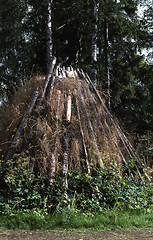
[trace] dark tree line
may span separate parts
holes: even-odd
[[[71,65],[82,68],[89,73],[95,83],[99,85],[101,91],[105,96],[109,107],[131,128],[139,133],[144,131],[153,129],[153,75],[152,64],[146,61],[141,52],[144,48],[149,50],[152,46],[153,39],[152,22],[152,8],[151,1],[135,0],[69,0],[41,0],[43,1],[35,0],[1,0],[0,5],[0,43],[1,47],[0,58],[0,89],[1,99],[10,98],[14,88],[18,85],[22,87],[25,76],[30,79],[31,73],[40,72],[46,73],[50,59],[54,54],[57,58],[57,61],[65,65]],[[144,13],[139,17],[137,11],[140,4],[144,7]]]

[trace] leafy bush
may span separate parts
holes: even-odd
[[[45,186],[46,186],[45,182],[45,178],[41,176],[36,176],[32,173],[29,170],[29,160],[24,154],[23,158],[21,155],[17,160],[17,163],[14,159],[8,162],[8,168],[2,174],[2,179],[0,189],[0,210],[1,214],[13,214],[15,210],[16,211],[25,211],[38,208],[40,209],[44,208],[45,204],[46,195],[45,194]]]
[[[109,169],[102,170],[102,169],[93,170],[91,177],[87,173],[78,171],[69,171],[68,176],[68,188],[64,190],[62,182],[63,180],[60,171],[56,173],[54,184],[53,187],[49,186],[47,177],[41,176],[38,174],[34,174],[29,171],[29,157],[25,155],[21,155],[16,159],[9,161],[7,170],[2,173],[2,179],[0,189],[0,211],[1,215],[12,215],[18,212],[32,212],[36,215],[42,216],[49,213],[54,213],[63,216],[63,221],[68,221],[72,214],[82,212],[89,215],[100,213],[109,210],[136,210],[149,209],[153,201],[153,184],[150,182],[143,182],[138,178],[133,179],[126,174],[125,175],[125,168],[122,175],[121,170],[114,167]]]
[[[146,208],[151,204],[153,200],[152,197],[153,191],[152,187],[152,183],[145,183],[138,179],[133,180],[132,178],[127,175],[123,177],[118,171],[118,170],[113,168],[113,169],[102,170],[98,170],[91,176],[87,175],[86,173],[74,172],[69,173],[69,182],[68,195],[72,198],[75,192],[76,198],[75,200],[76,208],[84,211],[97,212],[101,212],[108,209],[113,209],[115,208],[125,210],[134,210]]]

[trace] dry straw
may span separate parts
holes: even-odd
[[[60,73],[64,71],[62,78],[56,71],[56,76],[54,83],[52,78],[50,79],[51,83],[46,89],[46,94],[44,91],[44,97],[39,104],[39,109],[36,105],[28,118],[24,127],[24,133],[20,138],[21,143],[17,146],[16,153],[26,152],[30,155],[31,159],[35,159],[33,170],[39,171],[43,174],[48,174],[51,185],[54,181],[55,172],[60,169],[63,171],[64,181],[66,185],[67,169],[77,169],[88,172],[90,175],[93,168],[100,167],[105,168],[113,165],[120,166],[122,163],[127,164],[128,160],[135,157],[138,162],[138,159],[127,139],[119,127],[106,107],[104,102],[97,91],[91,83],[89,77],[79,71],[79,75],[71,69],[67,70],[61,70]],[[6,154],[10,144],[16,132],[33,91],[37,89],[40,93],[44,83],[44,76],[37,76],[25,84],[24,92],[18,91],[15,94],[11,103],[3,107],[3,116],[1,122],[1,129],[0,146],[1,160]],[[67,119],[68,97],[71,101],[71,114],[70,119]]]

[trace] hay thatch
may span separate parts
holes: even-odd
[[[57,67],[56,71],[56,77],[50,76],[44,91],[43,78],[37,82],[37,88],[39,95],[35,105],[26,118],[24,125],[23,133],[19,136],[18,141],[15,145],[10,145],[24,114],[25,108],[29,99],[29,93],[27,98],[23,98],[24,94],[15,100],[4,112],[4,119],[8,119],[2,124],[3,128],[1,130],[2,136],[0,140],[1,158],[7,164],[8,151],[13,147],[13,152],[19,154],[23,152],[29,155],[29,165],[34,169],[41,172],[41,174],[48,174],[51,184],[53,183],[55,174],[57,170],[62,170],[63,174],[63,184],[66,184],[67,172],[71,169],[78,169],[91,174],[92,169],[98,167],[106,168],[113,164],[119,167],[122,163],[126,165],[129,170],[129,173],[133,176],[127,163],[129,159],[133,159],[139,163],[139,159],[127,138],[121,130],[118,124],[111,115],[104,102],[95,88],[87,74],[79,70],[77,72],[70,68],[67,70]],[[137,166],[138,175],[142,178],[138,168]],[[25,92],[29,90],[25,89]]]

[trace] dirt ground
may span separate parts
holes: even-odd
[[[61,230],[53,231],[35,231],[27,230],[29,231],[23,230],[18,231],[16,230],[0,230],[0,240],[18,240],[22,239],[27,240],[107,240],[153,240],[153,229],[143,229],[137,230],[139,229],[135,230],[120,230],[114,231],[110,230],[104,231],[86,231],[82,232],[76,231],[59,231]]]

